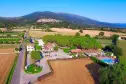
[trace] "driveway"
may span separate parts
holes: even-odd
[[[46,57],[46,58],[50,60],[57,59],[58,59],[71,58],[71,56],[66,53],[61,49],[59,49],[58,52],[54,52],[50,53],[50,56]],[[44,53],[43,55],[45,55]]]

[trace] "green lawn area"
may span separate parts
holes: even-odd
[[[106,45],[112,44],[112,40],[102,39],[97,39],[97,41],[101,43],[101,44],[105,46]]]
[[[122,48],[123,52],[123,56],[120,57],[120,63],[124,64],[125,70],[126,72],[126,41],[124,40],[120,40],[118,44],[118,46]]]
[[[37,66],[33,64],[32,64],[28,66],[27,70],[24,71],[27,73],[33,74],[38,73],[42,71],[42,67]]]
[[[39,60],[42,59],[41,52],[39,51],[32,51],[31,54],[31,58],[35,60]]]
[[[69,53],[70,49],[69,48],[65,48],[62,50],[66,53]]]

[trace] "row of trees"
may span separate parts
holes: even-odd
[[[45,42],[54,42],[58,44],[59,46],[66,47],[66,46],[69,47],[75,46],[85,49],[97,49],[102,48],[101,44],[95,40],[95,39],[88,36],[69,36],[55,35],[46,35],[48,36],[44,36],[43,39]]]
[[[112,66],[108,66],[100,68],[99,73],[100,71],[100,84],[126,84],[126,82],[124,78],[124,66],[120,64],[116,64]]]

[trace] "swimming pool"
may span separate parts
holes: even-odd
[[[101,59],[101,61],[106,63],[109,64],[114,64],[114,60],[110,58],[105,58]]]

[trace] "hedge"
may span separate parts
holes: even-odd
[[[106,67],[104,66],[108,66],[109,65],[103,62],[97,58],[93,56],[91,56],[90,59],[96,63],[98,63],[100,65]]]

